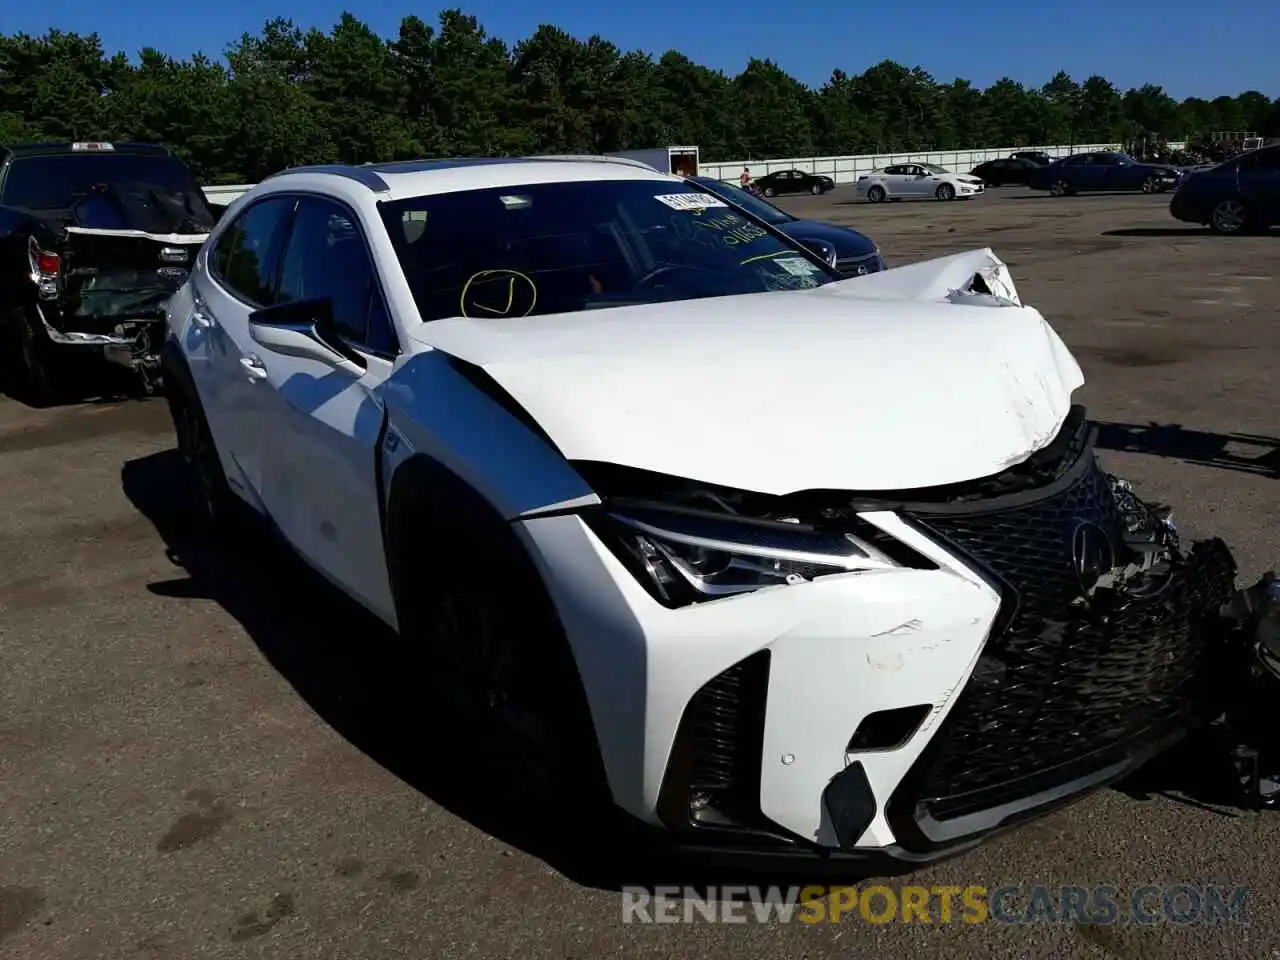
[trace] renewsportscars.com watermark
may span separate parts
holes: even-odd
[[[812,924],[854,921],[871,923],[978,924],[994,922],[1004,924],[1058,923],[1096,925],[1139,924],[1248,923],[1248,887],[1178,885],[1167,886],[1145,885],[1126,893],[1113,886],[1061,886],[1018,884],[989,888],[985,886],[905,886],[897,890],[880,884],[863,888],[818,886],[794,887],[624,887],[622,891],[622,919],[624,923],[740,923],[799,922]]]

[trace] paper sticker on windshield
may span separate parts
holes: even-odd
[[[702,193],[680,193],[667,195],[656,195],[655,199],[673,209],[682,211],[699,210],[715,207],[725,208],[729,205],[717,197]]]
[[[787,257],[785,258],[778,258],[772,261],[792,275],[799,277],[806,277],[810,276],[816,272],[815,266],[803,258],[797,257]]]

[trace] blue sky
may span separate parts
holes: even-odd
[[[984,87],[1004,75],[1038,86],[1061,68],[1080,79],[1096,71],[1124,88],[1154,81],[1176,97],[1232,95],[1251,88],[1280,97],[1280,61],[1274,46],[1280,35],[1280,1],[1238,0],[1223,6],[1206,5],[1202,0],[1165,0],[1149,3],[1094,0],[1009,5],[956,3],[952,0],[882,0],[876,3],[824,0],[786,3],[770,0],[707,3],[598,0],[549,0],[527,5],[508,0],[482,0],[462,6],[493,34],[511,42],[529,35],[540,22],[555,24],[582,38],[596,32],[622,47],[658,53],[674,47],[700,62],[735,74],[750,56],[771,58],[806,84],[820,85],[835,67],[853,74],[884,58],[923,67],[943,81],[962,76]],[[412,12],[433,23],[437,8],[360,0],[218,0],[212,3],[179,3],[151,0],[50,0],[34,3],[5,2],[0,31],[42,33],[50,27],[101,35],[108,50],[134,52],[147,45],[181,57],[199,50],[214,56],[244,31],[255,32],[268,16],[286,16],[305,26],[329,27],[346,7],[384,36],[393,36],[401,17]]]

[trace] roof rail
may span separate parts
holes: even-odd
[[[386,192],[389,188],[386,182],[373,170],[366,166],[358,166],[343,164],[318,164],[286,168],[268,176],[265,181],[287,174],[312,173],[326,174],[344,177],[357,182],[376,192]]]
[[[547,155],[536,155],[523,158],[529,160],[544,160],[578,162],[598,162],[619,164],[649,170],[657,170],[652,165],[631,158],[607,155],[573,154],[551,154]]]

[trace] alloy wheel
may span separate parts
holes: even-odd
[[[1242,202],[1233,199],[1219,202],[1215,207],[1212,214],[1212,226],[1218,233],[1231,234],[1242,232],[1247,222],[1247,212]]]
[[[503,628],[504,619],[493,597],[462,584],[444,592],[435,605],[433,621],[433,637],[440,659],[440,666],[452,684],[452,692],[469,710],[493,722],[506,733],[516,736],[528,747],[539,750],[546,748],[547,737],[546,719],[537,707],[537,687],[534,665],[525,662],[513,631]]]

